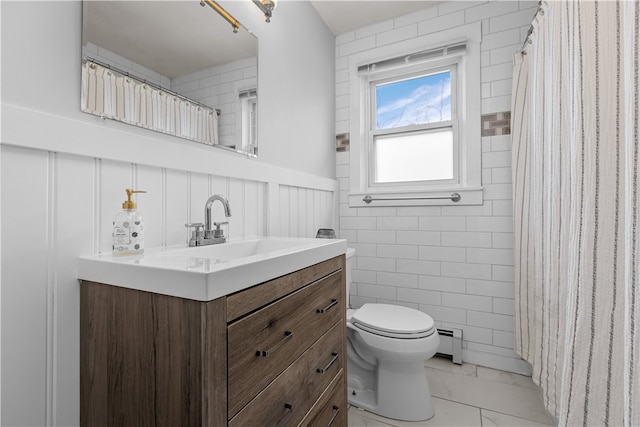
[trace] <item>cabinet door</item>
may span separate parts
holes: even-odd
[[[87,426],[200,425],[220,426],[226,423],[226,314],[225,298],[220,298],[206,303],[90,282],[81,282],[80,361],[80,423]]]
[[[229,403],[229,419],[234,415],[260,391],[286,368],[334,324],[344,317],[345,305],[341,270],[330,275],[228,326],[228,354],[229,362],[228,381]]]

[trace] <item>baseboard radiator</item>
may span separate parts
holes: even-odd
[[[440,343],[437,354],[443,356],[447,356],[451,358],[453,363],[460,365],[462,364],[462,330],[450,328],[437,328],[440,339]]]

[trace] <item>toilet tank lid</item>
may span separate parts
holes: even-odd
[[[353,248],[347,248],[346,254],[346,258],[348,259],[352,257],[355,253],[355,249]]]
[[[386,304],[365,304],[352,315],[352,323],[356,324],[359,323],[370,328],[384,332],[404,334],[416,334],[431,331],[434,327],[434,320],[427,314],[418,310],[402,306]]]

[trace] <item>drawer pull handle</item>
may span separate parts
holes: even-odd
[[[284,335],[286,336],[272,348],[268,350],[264,351],[257,350],[256,355],[256,356],[261,357],[267,357],[284,345],[291,337],[292,339],[293,333],[290,331],[285,331]]]
[[[337,299],[332,299],[330,304],[326,307],[322,309],[317,309],[317,313],[323,314],[324,313],[325,313],[339,302],[338,301]]]
[[[285,402],[284,406],[285,408],[285,413],[282,417],[274,426],[279,427],[280,425],[284,425],[284,422],[287,418],[293,411],[293,405],[289,403]]]
[[[328,427],[332,426],[340,411],[340,409],[338,406],[334,405],[333,407],[334,413],[327,426]]]
[[[326,367],[322,368],[317,368],[317,372],[320,373],[324,373],[329,370],[330,367],[338,360],[339,356],[340,355],[336,352],[332,352],[332,358],[329,362]]]

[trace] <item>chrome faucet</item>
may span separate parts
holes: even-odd
[[[211,228],[211,207],[215,201],[220,201],[223,205],[225,217],[230,217],[231,215],[229,203],[226,197],[217,194],[210,197],[207,201],[205,205],[205,234],[212,231]],[[220,225],[229,223],[225,222],[223,223],[214,223],[218,230]]]
[[[228,224],[228,221],[222,222],[214,222],[213,224],[216,228],[212,230],[211,227],[211,207],[215,201],[220,201],[223,205],[225,217],[231,217],[231,212],[229,203],[226,197],[217,194],[208,198],[205,205],[205,210],[204,214],[205,218],[205,223],[191,223],[185,224],[185,228],[194,227],[195,231],[192,232],[192,236],[189,242],[189,246],[200,246],[224,243],[227,241],[223,231],[220,227],[221,225]]]

